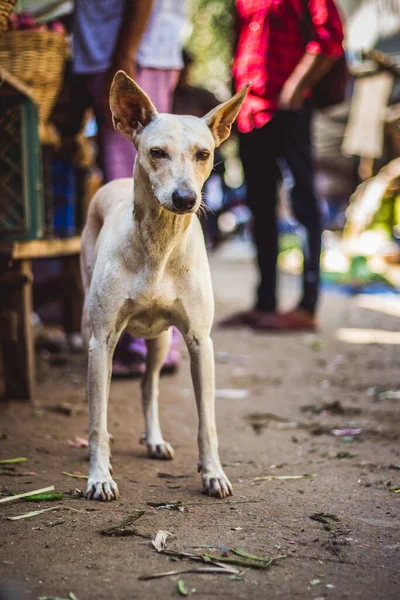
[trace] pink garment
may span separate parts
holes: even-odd
[[[134,144],[109,125],[103,124],[101,100],[103,89],[104,73],[100,73],[93,76],[90,80],[88,86],[93,103],[99,128],[100,154],[105,183],[119,178],[132,176],[136,150]],[[162,70],[137,67],[135,80],[149,96],[159,112],[166,113],[171,112],[173,95],[179,76],[180,70]]]

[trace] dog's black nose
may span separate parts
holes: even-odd
[[[191,210],[195,206],[197,198],[197,194],[193,191],[187,188],[177,188],[172,195],[172,201],[174,205],[178,210],[183,211],[187,211]]]

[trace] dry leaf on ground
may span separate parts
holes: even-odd
[[[155,549],[159,552],[165,549],[166,545],[166,542],[167,538],[172,536],[174,535],[169,532],[164,530],[159,530],[151,541],[152,544]]]

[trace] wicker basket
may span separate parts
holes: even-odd
[[[17,31],[5,31],[0,37],[0,64],[32,89],[32,97],[38,106],[39,118],[42,123],[47,121],[54,105],[61,86],[66,54],[66,37],[62,34],[53,32]]]
[[[8,26],[8,17],[11,12],[12,11],[15,4],[16,0],[0,0],[0,33],[7,30]]]

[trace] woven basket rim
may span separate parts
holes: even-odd
[[[0,0],[0,10],[2,10],[4,12],[9,11],[7,12],[11,12],[11,10],[15,4],[16,2],[16,0]]]
[[[57,36],[66,40],[66,34],[62,32],[48,31],[44,31],[22,30],[15,30],[9,29],[4,31],[2,37],[13,35],[36,35],[53,37],[57,37]]]
[[[7,30],[0,38],[0,63],[23,82],[31,88],[32,97],[38,108],[40,122],[44,122],[48,119],[61,87],[68,39],[63,32],[20,30]]]

